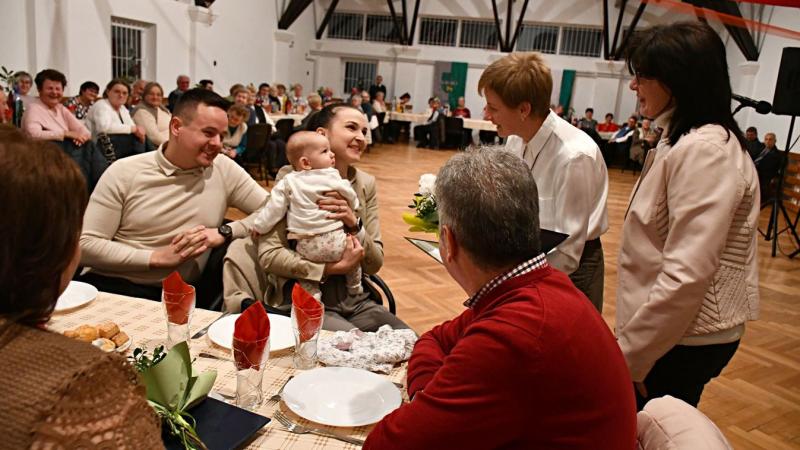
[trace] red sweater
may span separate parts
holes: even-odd
[[[405,404],[378,423],[368,437],[364,449],[520,448],[529,449],[633,449],[636,442],[636,410],[631,379],[620,349],[606,324],[591,304],[562,273],[548,266],[507,281],[488,293],[472,309],[424,334],[416,344],[408,366],[409,394],[417,394],[411,403]]]

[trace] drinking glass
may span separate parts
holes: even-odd
[[[233,351],[234,363],[237,369],[236,376],[237,381],[235,402],[237,406],[253,411],[257,410],[263,401],[262,384],[265,368],[269,358],[270,347],[268,337],[263,339],[250,341],[242,340],[233,337]]]
[[[174,345],[185,341],[189,343],[191,317],[195,307],[195,288],[191,286],[190,292],[180,293],[162,292],[162,301],[163,309],[167,322],[167,341],[166,345],[167,349],[171,349]]]
[[[310,369],[315,367],[318,360],[317,347],[317,343],[324,317],[324,306],[320,304],[320,308],[312,310],[307,310],[300,308],[293,304],[291,311],[291,320],[293,332],[295,339],[295,351],[293,357],[293,363],[295,368],[300,369]]]

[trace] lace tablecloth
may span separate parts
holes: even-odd
[[[133,340],[128,352],[137,347],[145,346],[150,350],[166,342],[166,320],[159,302],[105,293],[100,293],[97,299],[82,307],[74,310],[55,314],[48,324],[49,329],[59,332],[85,324],[97,324],[106,320],[114,320]],[[276,421],[272,421],[258,433],[245,449],[352,449],[358,446],[336,440],[310,434],[300,435],[290,433]],[[264,377],[263,386],[265,399],[277,392],[290,376],[300,372],[292,367],[292,349],[271,353]],[[226,395],[234,394],[236,385],[236,372],[232,362],[202,357],[197,357],[194,366],[199,370],[215,369],[218,374],[213,390]],[[212,344],[207,335],[190,342],[191,354],[196,357],[202,351],[226,358],[231,358],[230,351]],[[196,308],[191,321],[191,335],[212,322],[222,313]],[[351,428],[333,427],[310,423],[313,426],[364,440],[373,426],[355,427]],[[275,410],[280,410],[296,422],[307,426],[309,422],[292,413],[284,404],[274,405],[263,404],[257,412],[270,418]],[[405,365],[393,368],[387,376],[391,381],[405,385]],[[403,400],[408,401],[406,390],[402,389]],[[323,331],[323,336],[331,336],[331,332]]]

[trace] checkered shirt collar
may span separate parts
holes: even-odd
[[[506,281],[514,278],[548,266],[545,254],[542,253],[535,257],[523,262],[506,272],[497,276],[488,282],[482,287],[471,297],[462,304],[469,308],[473,308],[485,295]]]

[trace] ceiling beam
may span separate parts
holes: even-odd
[[[613,40],[610,49],[610,55],[616,54],[617,45],[621,29],[622,21],[624,16],[625,8],[627,4],[627,0],[621,0],[619,12],[617,19]]]
[[[522,8],[520,12],[515,31],[514,35],[509,44],[509,52],[513,50],[515,46],[518,39],[521,28],[528,4],[529,0],[524,0]]]
[[[760,53],[755,43],[755,41],[749,29],[743,24],[744,20],[739,6],[735,1],[727,0],[717,0],[713,1],[701,0],[684,0],[684,2],[695,6],[704,8],[724,14],[742,19],[742,25],[740,26],[724,22],[724,26],[737,45],[747,61],[758,61]],[[697,17],[700,18],[700,13]]]
[[[407,45],[412,45],[414,37],[416,26],[418,19],[418,15],[420,3],[420,0],[415,0],[415,5],[409,34],[408,39]]]
[[[316,38],[317,40],[321,39],[324,32],[338,4],[339,0],[332,0],[331,4],[326,12],[322,22],[316,32]]]
[[[608,0],[603,0],[603,24],[602,28],[603,46],[603,58],[607,60],[609,59],[609,32],[608,9]]]
[[[287,30],[309,5],[313,4],[313,0],[291,0],[281,16],[278,23],[278,28],[282,30]]]
[[[648,0],[642,0],[631,22],[630,27],[627,34],[625,34],[619,48],[614,48],[613,60],[617,60],[621,59],[624,55],[624,53],[631,36],[634,34],[636,27],[647,5]]]

